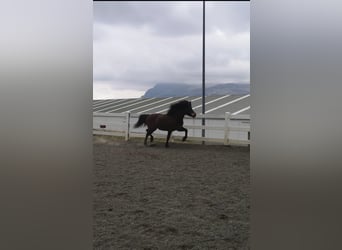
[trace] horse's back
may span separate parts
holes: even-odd
[[[154,114],[151,114],[147,117],[146,122],[151,123],[155,123],[160,116],[164,116],[161,114],[157,114],[158,113]]]
[[[158,129],[168,131],[177,129],[178,127],[182,125],[183,124],[179,124],[173,117],[167,115],[161,114],[152,114],[147,117],[146,122],[149,128],[154,129]]]
[[[150,128],[157,129],[157,121],[160,116],[162,116],[162,114],[150,114],[146,119],[145,124]]]

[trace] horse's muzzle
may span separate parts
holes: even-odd
[[[191,112],[191,117],[195,118],[196,117],[196,113],[194,111],[192,114]]]

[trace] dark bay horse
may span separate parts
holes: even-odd
[[[182,140],[185,141],[188,133],[187,129],[183,127],[183,119],[185,115],[191,116],[192,118],[196,117],[196,113],[193,111],[192,107],[191,102],[184,100],[171,105],[166,115],[162,114],[144,114],[140,115],[138,121],[133,127],[137,128],[143,125],[147,125],[146,134],[144,142],[146,146],[148,136],[150,136],[150,142],[153,142],[153,138],[152,134],[157,128],[164,131],[168,131],[165,147],[169,147],[168,143],[172,132],[176,130],[179,131],[184,131],[185,135]]]

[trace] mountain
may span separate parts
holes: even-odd
[[[157,84],[152,88],[148,89],[143,96],[144,98],[161,97],[172,97],[193,96],[202,96],[202,90],[201,86],[188,84],[174,83],[166,83],[164,84]],[[206,96],[217,95],[228,95],[226,94],[235,95],[242,95],[249,94],[250,90],[250,84],[232,83],[227,83],[225,84],[221,84],[211,85],[207,87],[205,92]]]

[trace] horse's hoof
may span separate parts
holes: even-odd
[[[188,138],[185,137],[181,140],[184,141]]]

